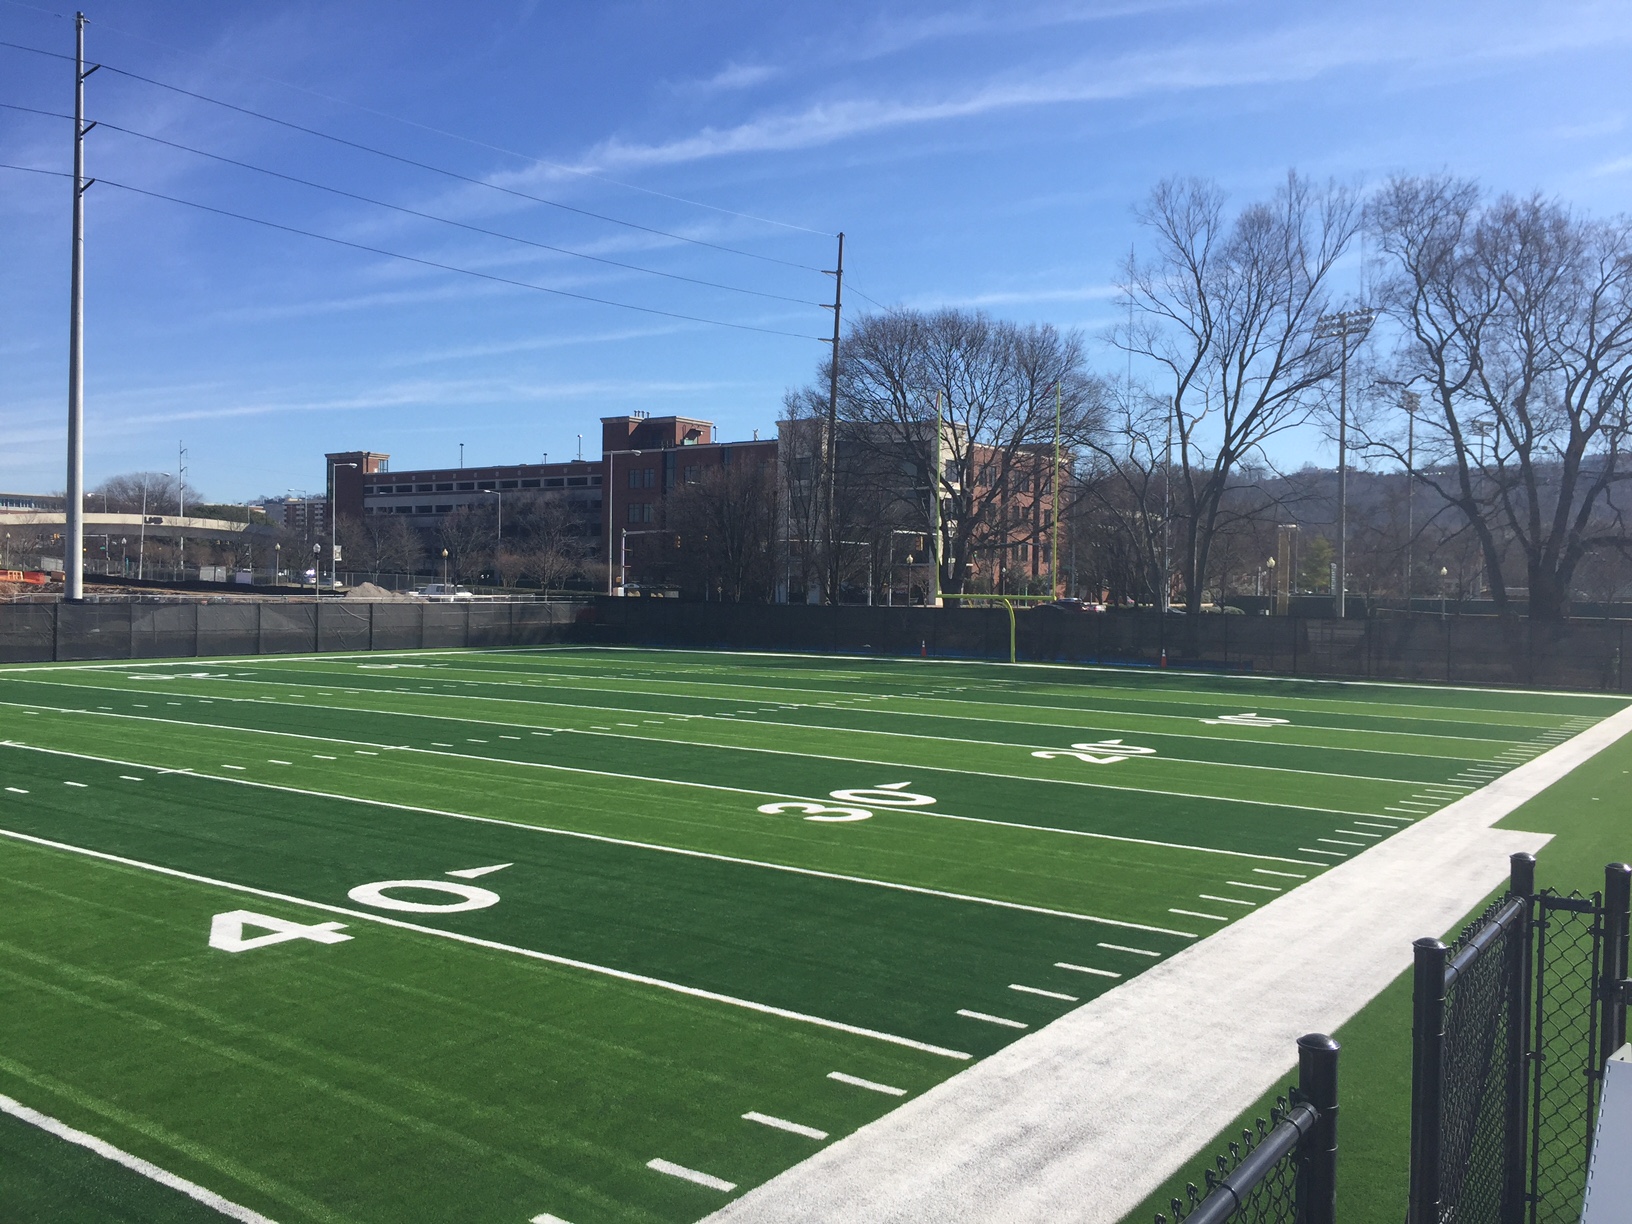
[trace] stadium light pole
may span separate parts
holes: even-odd
[[[1375,319],[1375,311],[1364,308],[1324,315],[1317,319],[1314,335],[1316,339],[1338,338],[1341,345],[1340,374],[1340,405],[1338,451],[1339,506],[1337,580],[1334,595],[1334,607],[1337,618],[1342,619],[1346,614],[1346,554],[1347,538],[1346,521],[1347,465],[1346,410],[1347,360],[1351,336],[1358,342],[1364,339]]]

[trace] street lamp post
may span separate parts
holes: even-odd
[[[321,563],[322,545],[320,540],[313,542],[312,551],[314,560],[313,571],[313,590],[314,598],[319,597],[319,585],[321,570]]]
[[[617,489],[615,477],[615,462],[618,452],[611,451],[607,453],[607,467],[604,499],[607,511],[607,545],[608,581],[607,595],[613,595],[619,593],[615,586],[618,581],[614,567],[613,544],[613,527],[615,523],[615,497]],[[626,453],[633,457],[640,457],[644,452],[640,450],[633,450]]]
[[[442,594],[447,598],[449,594],[448,589],[448,568],[449,550],[444,547],[441,551],[444,572],[443,576],[444,578]]]
[[[281,580],[281,542],[275,542],[274,547],[274,563],[272,579],[272,585],[276,586]]]
[[[1275,578],[1276,558],[1272,556],[1266,560],[1266,567],[1268,571],[1270,606],[1270,615],[1273,616],[1277,614],[1278,595]]]
[[[1334,602],[1336,616],[1341,619],[1346,615],[1346,548],[1347,542],[1346,519],[1347,467],[1346,419],[1346,387],[1347,359],[1351,336],[1358,342],[1364,339],[1375,319],[1375,311],[1363,308],[1321,316],[1316,322],[1315,338],[1339,338],[1341,345],[1340,378],[1340,408],[1338,450],[1339,503],[1337,580]]]
[[[1441,566],[1440,576],[1442,611],[1442,621],[1447,620],[1447,591],[1448,567]]]

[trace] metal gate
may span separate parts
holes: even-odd
[[[1574,1224],[1580,1215],[1603,1061],[1625,1041],[1629,885],[1632,867],[1614,863],[1606,869],[1605,890],[1587,897],[1534,891],[1534,857],[1514,854],[1510,890],[1448,946],[1435,939],[1417,940],[1415,962],[1412,1124],[1409,1224]]]

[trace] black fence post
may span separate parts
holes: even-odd
[[[1629,905],[1632,901],[1632,867],[1625,863],[1613,863],[1606,866],[1604,896],[1605,945],[1603,961],[1604,978],[1600,992],[1602,1015],[1602,1040],[1599,1057],[1605,1060],[1626,1042],[1626,981],[1628,974]]]
[[[1302,1224],[1335,1224],[1336,1170],[1338,1143],[1338,1065],[1340,1044],[1330,1036],[1317,1033],[1298,1038],[1299,1072],[1299,1095],[1318,1110],[1318,1119],[1299,1143],[1298,1221]]]
[[[1440,1154],[1443,1108],[1443,1058],[1445,991],[1444,981],[1449,949],[1437,939],[1424,938],[1414,941],[1412,1107],[1408,1211],[1407,1224],[1439,1224],[1440,1174]]]
[[[1524,851],[1510,855],[1510,895],[1526,902],[1520,928],[1507,941],[1509,998],[1508,1003],[1509,1047],[1507,1053],[1502,1206],[1501,1215],[1502,1224],[1521,1224],[1525,1216],[1528,1194],[1526,1171],[1526,1096],[1531,997],[1531,930],[1535,892],[1535,856]]]

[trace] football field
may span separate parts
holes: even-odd
[[[1622,697],[942,661],[542,648],[0,667],[0,1192],[20,1220],[605,1221],[694,1221],[985,1057],[1620,710]]]

